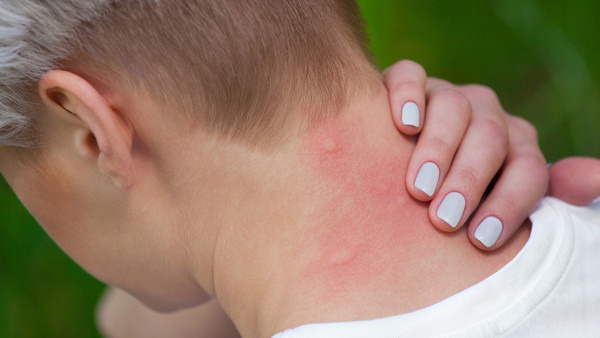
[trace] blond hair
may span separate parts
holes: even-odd
[[[307,127],[340,111],[352,96],[359,94],[379,79],[369,59],[359,11],[354,1],[344,0],[119,0],[72,0],[50,1],[21,0],[15,3],[0,0],[0,145],[21,145],[26,131],[38,109],[32,95],[39,79],[47,71],[54,68],[64,68],[102,82],[117,82],[135,92],[148,93],[165,107],[184,113],[206,129],[252,145],[268,145],[283,139],[289,125],[298,121]]]

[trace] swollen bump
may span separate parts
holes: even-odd
[[[327,153],[332,153],[337,151],[339,147],[339,144],[335,139],[331,138],[328,138],[324,139],[321,145],[321,148],[322,152]]]
[[[348,132],[342,121],[335,120],[331,120],[325,122],[321,125],[308,132],[303,139],[302,147],[305,152],[313,154],[331,154],[342,150],[342,140]]]
[[[338,250],[336,250],[331,253],[326,262],[324,268],[331,268],[337,266],[341,266],[347,264],[353,260],[357,253],[347,248],[341,248]]]
[[[301,151],[304,155],[303,162],[316,172],[318,176],[326,180],[325,184],[340,184],[346,179],[349,168],[356,164],[352,154],[356,152],[354,141],[357,139],[356,130],[352,124],[343,120],[333,119],[324,122],[306,133],[302,140]]]
[[[401,176],[405,175],[405,166],[399,157],[399,150],[391,147],[379,147],[366,137],[365,128],[363,124],[341,119],[335,119],[325,122],[304,135],[301,146],[302,161],[310,171],[319,193],[326,190],[328,199],[309,214],[315,225],[306,235],[311,246],[312,257],[309,264],[303,272],[308,278],[317,279],[321,285],[326,285],[334,294],[355,285],[364,285],[377,276],[377,262],[379,253],[386,249],[405,245],[403,241],[408,237],[405,230],[398,226],[398,215],[405,213],[404,206],[408,197],[404,185],[398,183]]]

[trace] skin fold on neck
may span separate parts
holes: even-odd
[[[392,122],[386,91],[382,90],[375,97],[352,104],[340,117],[325,122],[308,132],[274,163],[270,163],[272,177],[269,182],[248,190],[248,205],[237,204],[238,222],[222,229],[215,249],[214,276],[216,295],[243,335],[256,337],[269,336],[290,328],[309,323],[374,319],[410,312],[433,304],[485,279],[503,266],[515,256],[529,238],[529,227],[524,227],[517,236],[502,249],[493,253],[480,252],[470,244],[464,229],[451,234],[437,231],[428,220],[428,204],[416,201],[409,196],[404,183],[409,158],[416,139],[399,135]]]

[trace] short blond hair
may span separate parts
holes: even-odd
[[[31,106],[18,105],[16,101],[30,99],[25,97],[14,100],[16,96],[33,91],[39,77],[51,68],[65,68],[101,82],[115,81],[134,91],[150,94],[156,101],[173,111],[182,111],[208,130],[252,145],[267,146],[283,139],[290,125],[299,121],[302,126],[308,127],[339,112],[351,97],[369,89],[379,78],[370,60],[358,7],[353,0],[119,0],[62,0],[58,2],[26,0],[14,6],[0,5],[0,12],[9,11],[17,20],[0,19],[0,27],[15,27],[16,34],[11,38],[14,49],[6,48],[12,59],[5,61],[0,48],[0,62],[21,64],[20,72],[26,72],[27,63],[36,63],[37,70],[28,74],[7,75],[0,73],[1,78],[13,76],[18,80],[11,82],[13,94],[0,97],[0,109],[11,108],[19,114],[0,112],[0,116],[20,116],[15,120],[0,117],[0,131],[7,130],[0,138],[0,144],[8,145],[25,127],[14,127],[16,121],[20,123],[32,118]],[[21,55],[30,55],[31,60],[20,60]],[[11,91],[6,84],[1,90]]]

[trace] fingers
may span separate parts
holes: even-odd
[[[526,121],[517,117],[508,116],[509,142],[509,150],[504,167],[498,180],[490,194],[481,205],[471,220],[468,231],[471,242],[477,247],[483,250],[494,250],[502,246],[522,225],[544,195],[547,188],[549,176],[545,160],[537,144],[537,133],[534,127]]]
[[[472,85],[468,86],[452,87],[464,93],[471,103],[472,111],[472,119],[456,153],[448,175],[444,178],[438,193],[430,205],[429,214],[432,223],[442,231],[454,231],[469,221],[469,236],[474,245],[483,250],[493,250],[502,246],[519,228],[543,196],[547,188],[548,176],[544,158],[537,144],[537,134],[532,125],[520,118],[512,117],[505,113],[494,92],[483,86]],[[448,85],[445,81],[435,80],[428,84],[428,90],[448,90]],[[502,167],[502,172],[488,197],[479,205],[485,191]],[[434,111],[435,96],[431,96],[428,105],[433,108],[427,111],[428,120],[440,113]],[[430,127],[427,120],[422,136],[427,134]]]
[[[432,200],[429,211],[430,220],[439,230],[454,231],[467,223],[470,241],[481,250],[496,250],[515,234],[546,192],[548,181],[548,171],[537,142],[537,132],[527,121],[506,114],[494,92],[487,87],[478,85],[456,86],[440,79],[428,79],[426,88],[427,94],[427,109],[422,132],[409,163],[406,186],[410,194],[415,198],[422,201]],[[482,196],[490,186],[492,190],[481,205]],[[497,182],[489,186],[497,176]]]
[[[444,231],[454,231],[463,225],[478,205],[487,187],[501,167],[507,155],[508,143],[508,134],[504,119],[501,113],[499,104],[496,112],[488,113],[479,106],[477,102],[473,102],[473,119],[456,155],[449,173],[442,185],[438,194],[431,204],[429,209],[430,219],[437,228]]]
[[[401,132],[407,135],[413,135],[418,133],[423,126],[425,106],[425,86],[427,78],[426,73],[422,66],[412,61],[406,60],[402,60],[388,68],[384,73],[385,82],[390,96],[390,104],[395,125]]]
[[[445,176],[462,139],[471,117],[471,109],[469,101],[459,92],[440,85],[429,92],[429,100],[427,108],[427,117],[425,126],[409,162],[406,185],[409,192],[414,198],[423,201],[431,200]]]
[[[559,161],[550,167],[550,185],[548,195],[562,200],[568,203],[582,206],[590,203],[600,197],[600,159],[580,157],[571,157]]]

